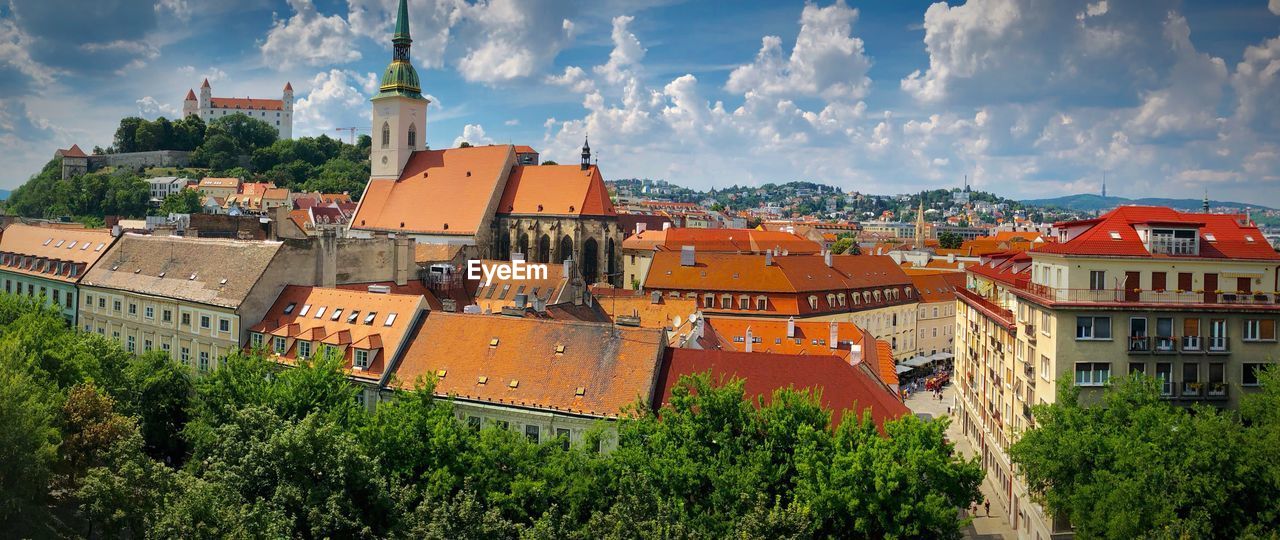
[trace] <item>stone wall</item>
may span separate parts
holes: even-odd
[[[135,169],[149,167],[185,167],[189,165],[192,152],[188,151],[161,150],[157,151],[96,155],[88,157],[90,170],[95,170],[107,166]]]

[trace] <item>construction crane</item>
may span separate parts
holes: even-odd
[[[345,127],[335,128],[334,131],[341,132],[349,132],[350,144],[355,145],[355,136],[357,131],[366,131],[370,128],[364,127],[360,127],[355,126],[351,127]]]

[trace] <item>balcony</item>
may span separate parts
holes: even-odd
[[[1153,351],[1158,354],[1169,354],[1175,352],[1175,345],[1176,339],[1171,336],[1157,336],[1153,338],[1154,344]]]
[[[1206,384],[1205,391],[1205,395],[1206,399],[1223,400],[1227,399],[1229,385],[1224,382],[1212,382]]]
[[[1127,349],[1130,354],[1145,354],[1151,352],[1151,338],[1147,336],[1130,336],[1128,339],[1128,345]]]
[[[1028,343],[1033,344],[1033,345],[1037,343],[1037,339],[1036,324],[1025,324],[1024,327],[1026,332],[1025,336]]]
[[[1208,352],[1211,354],[1229,354],[1229,343],[1227,337],[1223,336],[1210,336],[1208,339]]]
[[[1205,383],[1197,382],[1183,382],[1180,395],[1185,398],[1196,398],[1202,395],[1204,389]]]
[[[1015,292],[1046,303],[1128,305],[1155,304],[1160,305],[1224,304],[1257,307],[1280,308],[1280,295],[1269,293],[1257,293],[1238,291],[1199,291],[1118,289],[1094,289],[1060,288],[1031,283],[1020,283],[1010,288]]]
[[[1032,364],[1028,362],[1028,363],[1024,364],[1024,373],[1025,377],[1029,380],[1034,380],[1035,374],[1035,369]]]
[[[1180,338],[1182,352],[1187,353],[1196,353],[1203,352],[1202,336],[1184,336]]]

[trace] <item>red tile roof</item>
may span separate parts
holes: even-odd
[[[271,340],[274,336],[291,338],[284,354],[271,354],[271,358],[280,363],[291,364],[297,362],[297,341],[322,342],[332,344],[352,343],[343,351],[344,365],[351,377],[371,381],[381,381],[385,372],[393,363],[404,344],[415,318],[428,307],[423,296],[411,295],[371,293],[364,290],[312,287],[291,285],[285,287],[261,321],[251,326],[250,331],[264,334],[263,347],[273,351]],[[369,367],[359,370],[353,366],[354,352],[357,348],[370,350]],[[310,354],[317,355],[322,351],[314,343]]]
[[[654,250],[665,243],[667,230],[659,229],[646,229],[630,236],[623,240],[621,246],[623,249],[646,250]]]
[[[1269,244],[1256,226],[1248,222],[1245,215],[1226,214],[1185,213],[1165,207],[1137,206],[1121,206],[1095,219],[1058,223],[1054,226],[1070,231],[1082,229],[1066,242],[1037,246],[1032,252],[1071,255],[1188,258],[1197,256],[1177,256],[1149,253],[1134,227],[1140,225],[1193,227],[1198,229],[1200,250],[1197,258],[1226,259],[1280,260],[1280,255]]]
[[[284,91],[292,91],[293,89],[291,85],[291,82],[286,82],[286,84],[284,88]]]
[[[197,99],[195,94],[193,90],[189,89],[189,91],[185,98],[185,101],[196,101]]]
[[[598,167],[591,166],[584,172],[579,166],[561,165],[524,165],[513,168],[497,211],[502,214],[612,216],[616,214]]]
[[[79,148],[77,144],[73,144],[69,149],[59,150],[59,154],[63,157],[81,158],[88,156]]]
[[[745,394],[750,398],[759,397],[767,405],[776,390],[789,388],[821,392],[819,403],[832,412],[831,426],[838,426],[847,410],[860,414],[869,409],[874,422],[882,429],[884,422],[911,414],[910,410],[862,366],[851,366],[839,357],[813,354],[795,355],[698,350],[669,348],[664,356],[658,387],[661,393],[652,400],[659,407],[665,406],[681,376],[710,372],[712,382],[719,384],[736,378],[743,380]]]
[[[413,152],[399,179],[370,179],[352,222],[352,228],[359,229],[458,235],[472,235],[477,232],[488,213],[490,204],[495,200],[514,159],[513,146],[497,145]]]
[[[918,291],[920,300],[925,303],[948,302],[955,302],[955,289],[966,288],[966,279],[964,273],[954,272],[934,272],[936,273],[911,275],[912,281]]]
[[[211,107],[218,108],[252,110],[267,110],[284,111],[283,100],[275,99],[243,98],[228,98],[210,97]]]
[[[520,154],[537,153],[537,151],[531,147],[526,145],[517,145],[515,148],[515,153]]]
[[[753,338],[759,338],[761,343],[754,343],[752,352],[786,354],[809,354],[838,356],[853,364],[852,345],[859,345],[862,359],[856,361],[870,366],[883,383],[896,386],[899,382],[891,347],[882,351],[879,344],[890,345],[849,322],[836,322],[838,347],[833,349],[829,343],[831,321],[794,321],[795,334],[792,338],[787,336],[788,321],[775,319],[745,319],[730,317],[707,317],[702,348],[745,351],[745,337],[747,330],[751,330]]]
[[[684,246],[693,246],[701,252],[759,253],[772,249],[786,250],[789,254],[812,254],[820,252],[823,248],[818,243],[788,232],[780,231],[764,231],[752,229],[713,229],[691,228],[670,228],[666,232],[662,247],[666,249],[678,251]]]
[[[549,411],[600,418],[615,418],[623,414],[623,409],[653,394],[663,345],[662,333],[657,330],[614,327],[608,324],[554,321],[509,317],[432,312],[426,318],[395,373],[394,387],[411,388],[418,376],[437,377],[435,393],[493,405]]]
[[[707,254],[695,254],[695,266],[684,266],[680,264],[681,253],[677,251],[660,251],[655,254],[645,284],[645,288],[757,292],[782,292],[786,293],[910,285],[911,281],[892,258],[885,256],[838,255],[833,257],[833,266],[827,267],[822,256],[812,255],[793,255],[773,257],[773,264],[765,265],[766,255],[713,253]]]

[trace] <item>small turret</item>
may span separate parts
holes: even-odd
[[[581,170],[585,171],[590,168],[591,150],[589,144],[589,137],[584,137],[584,144],[582,148],[581,159]]]
[[[192,89],[189,89],[188,93],[185,98],[183,104],[183,117],[198,115],[199,104],[196,95]]]

